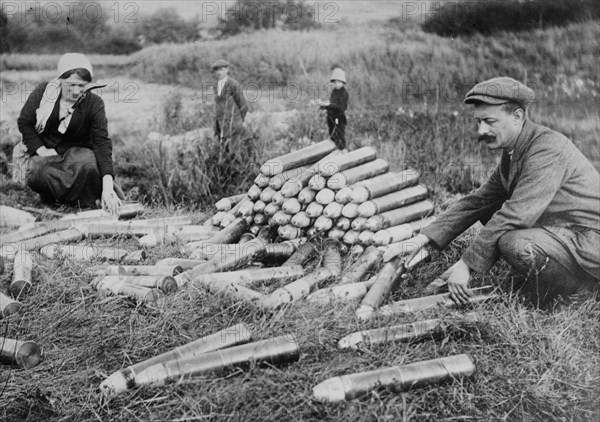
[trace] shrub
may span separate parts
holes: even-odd
[[[470,1],[449,2],[445,4],[439,4],[438,9],[422,25],[423,30],[443,36],[453,37],[478,33],[488,35],[502,31],[523,31],[554,26],[563,26],[569,23],[600,18],[600,4],[595,0],[547,0],[525,1],[509,0],[505,1],[491,0],[481,0],[476,2]]]

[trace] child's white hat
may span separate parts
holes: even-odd
[[[336,80],[346,83],[345,73],[342,69],[338,68],[335,68],[332,72],[330,80],[332,82]]]

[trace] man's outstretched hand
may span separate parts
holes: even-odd
[[[459,304],[468,304],[472,295],[472,293],[469,288],[469,284],[471,277],[469,268],[462,259],[458,261],[441,275],[439,278],[447,283],[450,296],[452,300]]]

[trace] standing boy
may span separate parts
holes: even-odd
[[[332,73],[330,80],[334,85],[329,101],[318,101],[318,105],[327,112],[326,117],[330,138],[335,143],[339,150],[346,149],[345,130],[347,122],[345,112],[348,106],[349,95],[345,87],[346,83],[345,72],[339,68],[335,68]]]

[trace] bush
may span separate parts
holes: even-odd
[[[469,1],[442,3],[434,14],[422,24],[422,30],[444,36],[453,37],[478,33],[489,35],[502,31],[524,31],[555,26],[563,26],[572,22],[578,22],[590,19],[600,19],[600,3],[596,0],[547,0],[525,1],[509,0],[505,1],[491,0],[481,0],[476,2]]]

